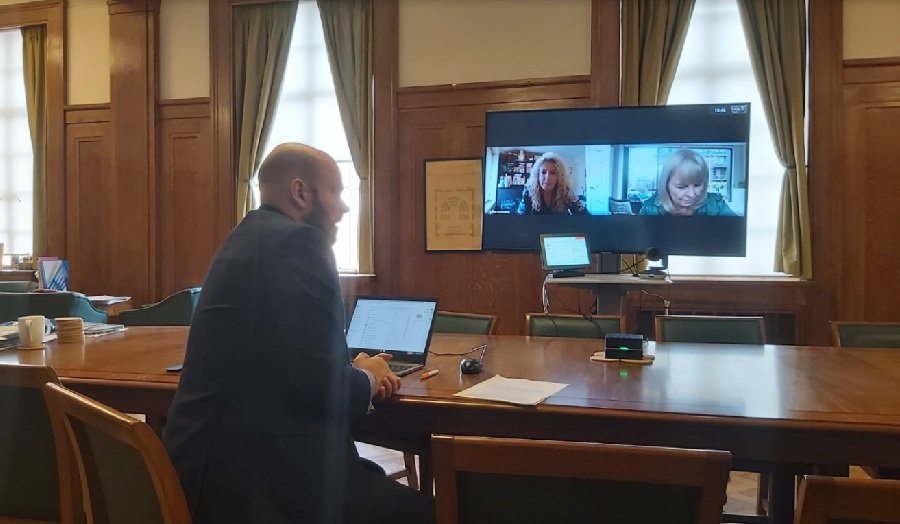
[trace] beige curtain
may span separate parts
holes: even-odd
[[[233,10],[234,118],[236,165],[236,218],[239,222],[256,205],[250,183],[262,160],[261,153],[267,141],[283,79],[297,10],[297,1],[236,6]]]
[[[23,40],[23,53],[26,102],[33,153],[33,248],[34,261],[39,256],[47,254],[46,234],[47,230],[46,181],[46,119],[47,109],[46,86],[46,25],[26,26],[21,29]]]
[[[622,57],[621,106],[662,105],[666,103],[673,82],[696,0],[622,0]],[[639,262],[637,256],[627,255],[622,257],[622,267],[641,271],[647,268],[646,261]]]
[[[762,103],[778,157],[785,169],[776,243],[775,270],[806,278],[812,278],[811,235],[807,186],[805,131],[806,19],[806,0],[738,0],[742,22]]]
[[[373,232],[371,168],[372,164],[373,67],[372,63],[373,33],[373,0],[317,0],[341,116],[354,166],[360,180],[359,203],[358,246],[360,273],[374,273],[373,250]]]
[[[624,0],[622,6],[623,55],[621,94],[621,106],[645,105],[665,105],[672,85],[696,0]]]

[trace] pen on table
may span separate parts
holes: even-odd
[[[423,373],[421,376],[421,380],[425,380],[438,374],[440,370],[436,369]]]

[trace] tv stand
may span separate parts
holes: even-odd
[[[560,278],[584,277],[585,273],[581,271],[575,270],[556,270],[551,273],[553,279]]]
[[[590,289],[594,293],[596,302],[597,314],[606,314],[621,315],[621,298],[630,290],[640,290],[646,288],[655,288],[659,286],[672,285],[672,280],[667,276],[660,276],[653,278],[641,278],[637,275],[627,274],[588,274],[580,277],[562,278],[558,279],[552,278],[548,280],[548,284],[555,284]]]

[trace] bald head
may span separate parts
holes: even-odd
[[[326,153],[310,146],[297,143],[286,143],[278,146],[267,156],[260,167],[258,177],[261,204],[273,207],[290,216],[293,220],[311,225],[321,230],[334,241],[336,237],[337,224],[348,209],[340,197],[343,187],[340,170],[336,162]]]
[[[323,175],[334,161],[331,157],[322,151],[306,145],[297,143],[286,143],[277,146],[262,162],[258,175],[261,203],[281,208],[290,194],[290,185],[293,180],[299,179],[314,187],[318,185]]]

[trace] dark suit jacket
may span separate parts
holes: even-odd
[[[316,229],[296,223],[275,209],[264,208],[251,212],[229,235],[211,263],[191,325],[183,369],[164,435],[165,444],[181,480],[195,523],[255,523],[340,522],[347,482],[362,468],[348,429],[352,418],[366,413],[370,399],[370,383],[365,373],[350,366],[344,331],[344,312],[332,250],[324,235]]]

